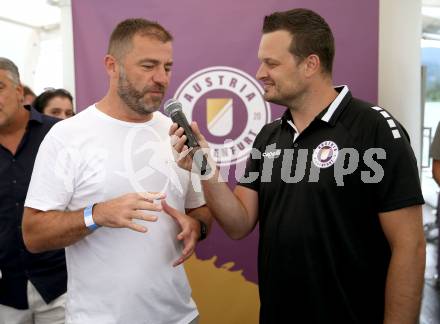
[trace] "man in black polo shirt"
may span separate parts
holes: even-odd
[[[249,234],[259,221],[260,234],[258,267],[261,304],[260,323],[321,323],[325,324],[360,323],[417,323],[423,284],[425,250],[421,206],[424,202],[421,193],[416,162],[407,134],[401,125],[383,109],[352,97],[347,86],[334,88],[332,82],[332,63],[334,55],[334,42],[332,32],[323,18],[310,10],[296,9],[270,15],[265,18],[258,56],[261,64],[256,77],[263,82],[266,100],[288,107],[282,118],[265,126],[258,135],[244,175],[233,194],[220,178],[217,167],[211,178],[202,182],[206,200],[216,219],[231,238],[240,239]],[[176,151],[186,153],[184,131],[175,124],[170,131],[174,138]],[[190,169],[192,165],[191,154],[177,161],[182,168]],[[192,127],[202,147],[208,147],[195,122]]]
[[[53,324],[64,323],[64,308],[65,294],[67,287],[67,274],[65,261],[64,250],[59,250],[37,254],[32,254],[27,251],[23,242],[21,226],[24,202],[36,155],[41,142],[48,131],[59,120],[41,114],[29,106],[23,106],[23,88],[20,82],[18,69],[13,62],[8,59],[0,57],[0,269],[1,273],[0,282],[0,324]]]

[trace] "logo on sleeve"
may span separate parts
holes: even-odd
[[[313,153],[313,162],[316,167],[321,168],[327,168],[333,165],[337,159],[338,154],[339,150],[337,144],[332,141],[325,141],[320,144],[316,148]]]

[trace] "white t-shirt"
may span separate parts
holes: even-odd
[[[144,123],[130,123],[115,119],[102,112],[93,105],[74,117],[57,123],[46,136],[39,149],[27,195],[25,206],[41,210],[79,210],[94,203],[102,202],[132,192],[166,192],[168,204],[181,211],[201,206],[205,203],[198,178],[177,166],[172,156],[168,132],[172,121],[159,112],[155,112],[151,120]],[[66,324],[131,324],[188,323],[198,315],[183,266],[173,267],[172,263],[182,254],[182,243],[175,238],[181,229],[167,213],[146,211],[151,214],[158,214],[158,222],[135,221],[148,227],[148,233],[140,233],[127,229],[101,227],[83,239],[66,248],[68,276],[68,286],[66,312]]]

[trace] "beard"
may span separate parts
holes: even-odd
[[[120,65],[120,69],[117,92],[122,101],[133,111],[138,114],[143,115],[147,115],[159,110],[162,101],[163,95],[159,98],[160,97],[152,97],[151,102],[146,102],[144,98],[147,93],[151,91],[160,91],[164,94],[165,89],[162,85],[146,86],[140,91],[136,89],[132,83],[128,79],[125,72],[124,68]]]
[[[308,87],[305,84],[301,83],[294,86],[288,87],[288,91],[280,89],[277,85],[273,86],[272,92],[266,92],[263,96],[265,100],[271,103],[287,107],[294,108],[302,103],[303,100],[308,91]]]

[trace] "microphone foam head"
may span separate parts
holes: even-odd
[[[178,101],[174,99],[170,99],[168,100],[167,100],[164,106],[164,110],[167,115],[169,116],[173,113],[180,110],[181,112],[182,108],[182,104]]]

